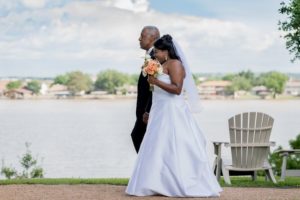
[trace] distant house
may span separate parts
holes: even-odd
[[[27,89],[23,86],[22,88],[10,90],[7,90],[6,85],[12,81],[13,80],[0,80],[0,97],[5,97],[13,99],[21,99],[29,97],[32,97],[32,91],[31,91]]]
[[[3,96],[4,96],[11,99],[22,99],[32,97],[32,91],[28,90],[25,88],[19,88],[21,89],[17,89],[7,90],[3,92]]]
[[[127,92],[126,95],[137,95],[137,86],[135,85],[128,85],[126,88]]]
[[[117,88],[117,92],[115,92],[119,95],[125,95],[132,96],[137,95],[137,86],[135,85],[125,85],[119,88]]]
[[[22,99],[24,98],[24,94],[23,93],[16,90],[7,90],[9,91],[5,91],[3,92],[3,96],[4,96],[10,99]]]
[[[262,85],[258,86],[256,86],[251,89],[251,92],[256,95],[259,95],[263,93],[269,93],[269,91],[267,87]]]
[[[6,85],[11,81],[9,80],[0,80],[0,97],[3,96],[3,92],[4,93],[6,89]]]
[[[218,81],[207,81],[202,83],[198,85],[198,88],[199,94],[205,97],[208,96],[225,96],[226,91],[226,87],[230,86],[231,84],[231,82],[229,81],[225,81],[222,80]]]
[[[299,96],[300,96],[300,80],[290,80],[286,83],[284,93],[288,95]]]
[[[64,98],[70,96],[71,96],[70,90],[69,92],[67,86],[59,84],[55,84],[53,85],[52,86],[48,88],[47,93],[48,96],[53,96],[57,98]]]

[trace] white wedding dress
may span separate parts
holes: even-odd
[[[222,190],[218,183],[210,165],[206,149],[206,140],[191,113],[185,100],[183,95],[177,95],[169,93],[154,85],[152,105],[151,109],[146,133],[140,148],[133,173],[126,190],[126,194],[138,196],[159,195],[174,197],[209,197],[218,196]],[[157,78],[165,82],[170,83],[170,77],[166,74],[161,74]]]

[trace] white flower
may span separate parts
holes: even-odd
[[[145,60],[147,60],[151,59],[151,56],[148,54],[145,55]]]

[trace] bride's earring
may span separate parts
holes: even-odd
[[[169,60],[168,59],[167,55],[166,57],[165,55],[165,61]]]

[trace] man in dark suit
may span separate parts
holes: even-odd
[[[137,89],[137,93],[136,116],[136,121],[133,129],[131,135],[134,146],[137,153],[138,153],[141,144],[146,131],[147,122],[152,102],[152,93],[150,90],[149,84],[147,80],[147,76],[144,77],[141,71],[139,78]],[[154,58],[153,45],[156,40],[160,37],[160,34],[158,28],[154,26],[145,26],[142,30],[140,37],[139,36],[140,47],[146,51],[146,55],[151,56],[151,58]]]

